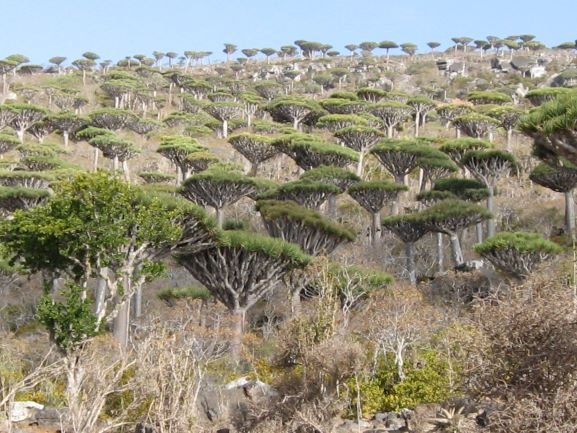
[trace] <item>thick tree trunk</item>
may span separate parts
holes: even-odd
[[[133,314],[135,318],[140,318],[142,315],[142,294],[143,290],[142,285],[138,285],[135,289],[133,307]]]
[[[424,172],[423,168],[419,168],[418,187],[418,191],[420,192],[424,192],[426,188],[426,184],[425,179]]]
[[[113,333],[114,337],[119,344],[121,348],[125,348],[128,346],[129,334],[130,303],[130,298],[123,301],[119,306],[117,315],[114,319],[113,328]]]
[[[483,242],[483,224],[481,223],[477,223],[476,226],[476,231],[477,243],[479,243]]]
[[[95,315],[100,319],[104,317],[105,302],[107,285],[106,279],[105,279],[108,275],[109,270],[106,266],[99,271],[100,275],[97,279],[96,283],[95,294]]]
[[[393,126],[388,126],[387,129],[387,138],[393,138]]]
[[[228,122],[227,120],[223,120],[222,123],[222,136],[225,140],[228,136]]]
[[[420,114],[417,110],[417,112],[415,112],[415,124],[414,135],[415,137],[419,137],[420,118]]]
[[[359,151],[359,160],[357,166],[356,172],[357,176],[362,177],[363,170],[364,154],[365,153],[363,149],[360,153]]]
[[[292,317],[296,317],[300,315],[301,311],[301,296],[300,298],[302,288],[297,284],[297,288],[291,288],[291,309]]]
[[[244,309],[238,308],[232,311],[233,317],[233,332],[231,348],[231,355],[234,360],[237,364],[240,360],[244,323],[245,314],[246,312]]]
[[[463,265],[464,261],[463,255],[459,238],[457,234],[458,233],[454,233],[450,234],[451,245],[453,254],[453,258],[456,266]]]
[[[259,164],[255,162],[256,163],[251,163],[251,166],[249,171],[248,174],[249,177],[255,177],[257,174]]]
[[[371,229],[370,234],[371,244],[373,247],[377,245],[378,239],[380,239],[380,230],[379,230],[381,222],[381,212],[377,212],[372,214],[371,223]]]
[[[130,176],[128,162],[126,160],[122,162],[122,166],[124,178],[127,183],[130,184]]]
[[[494,186],[488,186],[487,209],[494,215]],[[494,236],[496,232],[496,222],[494,216],[487,221],[487,229],[488,237]]]
[[[221,208],[216,208],[216,219],[218,228],[222,228],[224,223],[224,210]]]
[[[436,232],[436,240],[437,246],[436,244],[437,254],[437,271],[440,273],[444,272],[444,262],[443,233],[438,232],[437,234]]]
[[[506,150],[511,153],[512,137],[513,133],[513,129],[507,129],[506,144]]]
[[[93,160],[93,172],[96,172],[98,169],[99,151],[99,149],[95,147],[94,149]]]
[[[414,243],[410,242],[405,243],[406,263],[407,270],[410,281],[412,285],[416,285],[417,281],[416,274],[416,270],[414,254]]]
[[[25,129],[23,128],[19,128],[16,132],[18,140],[19,140],[21,144],[24,143],[24,137]]]
[[[64,148],[67,149],[69,145],[69,132],[67,131],[63,131],[63,136]]]
[[[336,201],[337,197],[335,194],[330,194],[327,201],[327,213],[329,218],[334,219],[336,218],[337,214],[337,205]]]
[[[570,235],[572,240],[575,240],[576,236],[575,235],[575,206],[574,199],[573,190],[564,193],[565,197],[565,224],[567,233]]]

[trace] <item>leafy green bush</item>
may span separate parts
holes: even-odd
[[[403,408],[413,408],[420,404],[445,401],[452,396],[451,387],[449,381],[449,365],[438,352],[432,349],[428,349],[419,352],[406,361],[406,378],[402,381],[398,380],[394,358],[391,354],[381,358],[375,374],[364,379],[360,379],[358,384],[363,416],[369,417],[380,411],[397,411]],[[347,381],[347,386],[351,391],[350,399],[352,403],[347,415],[356,414],[356,409],[354,405],[357,400],[357,385],[354,378]],[[453,375],[456,367],[453,365]]]

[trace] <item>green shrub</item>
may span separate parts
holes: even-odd
[[[398,380],[394,357],[390,354],[381,358],[377,370],[373,376],[363,379],[359,379],[358,387],[359,391],[363,416],[369,417],[380,411],[397,411],[403,408],[413,408],[419,404],[440,402],[452,397],[451,387],[449,381],[449,366],[439,353],[432,349],[427,349],[407,358],[405,366],[406,378],[402,381]],[[346,415],[351,416],[356,413],[355,403],[357,399],[357,385],[354,378],[347,381],[347,387],[351,392],[350,399],[351,405]],[[455,374],[455,365],[453,365],[453,374]]]

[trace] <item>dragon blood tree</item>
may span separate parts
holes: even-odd
[[[247,311],[281,282],[283,277],[292,270],[306,266],[311,259],[298,246],[281,240],[244,231],[227,231],[218,235],[215,247],[190,254],[179,251],[175,252],[177,260],[231,312],[235,319],[235,329],[232,350],[234,359],[239,360],[244,318]]]
[[[562,248],[558,245],[550,241],[544,239],[539,235],[534,233],[516,232],[502,232],[475,246],[475,251],[494,265],[501,270],[519,279],[524,279],[528,277],[538,264],[544,261],[549,260],[562,252]]]

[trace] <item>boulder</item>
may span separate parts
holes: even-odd
[[[38,411],[43,410],[44,406],[38,403],[31,401],[15,401],[11,406],[9,414],[9,420],[12,422],[18,422],[33,419]]]
[[[40,424],[59,424],[64,416],[66,409],[64,408],[44,407],[44,408],[35,412],[33,416],[32,420]]]

